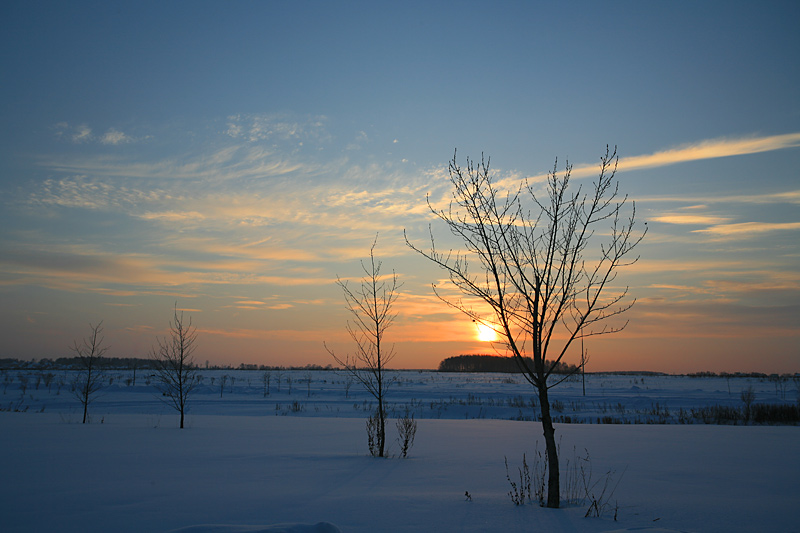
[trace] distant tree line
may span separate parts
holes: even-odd
[[[710,371],[704,371],[702,372],[697,372],[686,374],[687,377],[698,378],[718,377],[725,378],[757,378],[766,379],[779,377],[792,378],[800,375],[800,373],[769,374],[757,372],[749,372],[745,373],[741,372],[732,372],[734,373],[722,372],[718,373]]]
[[[441,372],[489,372],[512,373],[522,373],[519,364],[514,357],[508,357],[480,354],[466,354],[447,358],[440,362],[438,369]],[[547,366],[554,366],[554,373],[559,374],[568,374],[578,372],[578,366],[563,362],[555,363],[547,360]],[[532,367],[533,361],[530,357],[526,357],[526,362]]]
[[[240,370],[296,370],[319,371],[336,371],[341,369],[330,364],[324,366],[317,364],[308,364],[301,366],[284,366],[262,365],[241,363],[238,368]],[[209,368],[219,369],[223,367],[216,367]],[[233,369],[232,367],[228,367],[226,368]]]
[[[68,370],[80,368],[81,363],[79,357],[60,357],[55,359],[45,358],[37,360],[22,360],[15,358],[0,358],[0,369],[55,369]],[[242,363],[238,366],[226,365],[210,365],[206,362],[205,369],[212,370],[295,370],[318,371],[335,371],[340,369],[331,365],[308,364],[300,366],[279,366]],[[156,365],[152,358],[120,357],[102,357],[98,359],[101,367],[107,370],[155,369]]]
[[[81,362],[80,357],[60,357],[55,359],[43,358],[37,361],[33,361],[21,360],[13,358],[4,358],[0,359],[0,368],[41,369],[77,369],[81,368]],[[151,369],[155,368],[154,362],[150,359],[127,357],[99,357],[98,362],[102,368],[112,370],[137,369]]]

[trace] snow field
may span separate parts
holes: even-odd
[[[4,482],[0,491],[0,530],[9,532],[48,531],[167,531],[185,528],[196,533],[259,531],[398,531],[684,531],[691,532],[800,531],[796,505],[800,500],[800,428],[793,426],[632,425],[557,424],[562,461],[587,449],[596,478],[611,470],[621,480],[614,496],[618,520],[609,512],[601,518],[584,518],[586,505],[556,510],[511,504],[504,462],[506,456],[513,476],[525,452],[531,464],[537,442],[542,450],[541,430],[536,422],[489,419],[493,415],[513,417],[519,409],[499,400],[531,393],[528,384],[508,382],[507,376],[400,373],[408,381],[394,385],[389,394],[397,409],[417,405],[418,433],[409,458],[375,459],[366,454],[364,395],[353,385],[346,399],[340,375],[320,371],[313,376],[311,391],[295,377],[291,395],[284,386],[264,399],[256,375],[239,374],[231,391],[209,388],[191,400],[186,430],[177,430],[177,415],[154,397],[145,384],[112,383],[90,408],[92,424],[81,425],[77,405],[67,391],[26,390],[27,412],[0,412],[0,467]],[[570,404],[622,403],[628,411],[655,402],[673,409],[700,403],[739,402],[737,387],[754,386],[758,400],[782,400],[772,384],[755,380],[728,380],[643,376],[587,376],[587,397],[581,395],[579,382],[566,383],[553,391],[568,411]],[[397,454],[394,424],[389,424],[390,453]],[[16,399],[21,391],[10,386],[2,401]],[[278,408],[297,402],[298,410]],[[47,405],[41,414],[34,406]]]
[[[588,374],[586,378],[586,396],[578,376],[551,389],[552,414],[558,422],[577,423],[703,423],[686,415],[691,409],[714,405],[742,408],[741,391],[753,388],[756,403],[794,404],[800,400],[799,381],[787,380],[777,383],[757,378],[691,378],[685,376]],[[188,414],[266,415],[313,417],[349,417],[364,418],[375,408],[373,398],[344,374],[331,371],[270,371],[269,395],[264,396],[263,371],[221,370],[200,371],[202,383],[192,395],[188,405]],[[483,373],[440,373],[428,371],[399,371],[387,394],[389,416],[401,417],[407,410],[417,418],[530,420],[536,417],[534,388],[518,375]],[[27,370],[9,370],[4,376],[9,382],[0,398],[0,410],[19,410],[61,413],[68,420],[74,420],[80,412],[79,404],[68,389],[74,373],[55,369],[51,385],[35,387],[40,372]],[[168,418],[175,412],[160,400],[148,370],[138,370],[135,385],[131,385],[131,371],[113,371],[107,373],[103,389],[90,407],[89,413],[96,422],[109,414],[149,414]],[[26,376],[27,387],[22,395],[19,376]]]

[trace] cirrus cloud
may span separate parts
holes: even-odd
[[[742,222],[744,223],[726,224],[720,224],[705,229],[693,230],[697,233],[710,233],[720,235],[728,235],[751,234],[762,233],[776,231],[800,230],[800,222],[775,223],[757,222]]]

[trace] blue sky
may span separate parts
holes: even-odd
[[[165,329],[175,302],[192,317],[200,332],[198,359],[219,363],[330,364],[322,342],[347,351],[346,310],[335,277],[355,278],[377,232],[377,254],[404,282],[394,334],[400,367],[435,367],[444,356],[493,350],[477,340],[473,325],[436,300],[429,287],[443,275],[404,245],[402,232],[423,240],[430,221],[424,197],[440,198],[447,192],[446,167],[456,147],[460,157],[488,155],[499,179],[535,178],[552,168],[555,158],[572,163],[576,180],[589,180],[607,144],[619,147],[621,189],[637,202],[637,214],[650,228],[638,263],[620,276],[638,300],[625,333],[592,341],[590,370],[637,369],[796,372],[800,361],[800,34],[800,10],[794,2],[739,3],[731,2],[408,2],[391,4],[376,2],[6,2],[0,9],[0,226],[0,333],[4,357],[58,357],[94,323],[103,319],[111,356],[142,356]]]

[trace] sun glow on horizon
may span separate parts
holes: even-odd
[[[495,330],[491,326],[484,324],[480,323],[476,323],[477,333],[476,331],[477,340],[484,342],[494,342],[499,340],[499,336]]]

